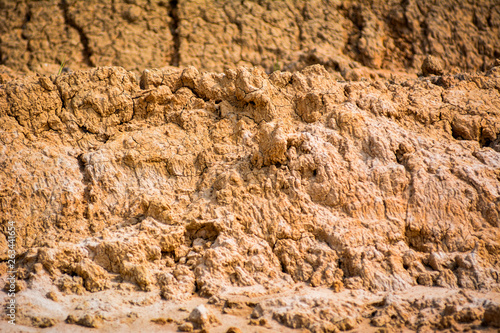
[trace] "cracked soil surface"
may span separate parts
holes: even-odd
[[[0,1],[0,98],[0,298],[9,302],[9,226],[16,225],[16,326],[10,325],[6,315],[0,319],[1,332],[134,332],[138,331],[283,332],[429,332],[497,332],[500,328],[500,59],[500,7],[496,2],[368,1],[106,1]],[[64,58],[67,62],[61,75],[55,75]]]

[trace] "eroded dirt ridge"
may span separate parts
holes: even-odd
[[[43,76],[5,83],[0,90],[1,195],[2,223],[17,221],[21,287],[35,288],[42,273],[60,292],[82,294],[133,285],[144,291],[158,292],[165,300],[188,299],[195,293],[203,297],[217,297],[229,293],[253,296],[279,292],[301,282],[338,291],[349,289],[399,291],[417,285],[499,292],[500,150],[500,67],[492,67],[487,73],[438,76],[405,81],[346,82],[334,80],[322,66],[316,65],[299,72],[275,72],[270,76],[260,69],[236,68],[220,73],[200,73],[194,68],[145,70],[137,83],[134,73],[112,66],[48,77]],[[261,303],[252,316],[269,316],[290,327],[305,327],[318,332],[342,321],[342,310],[329,317],[316,313],[308,320],[293,314],[304,305]],[[486,305],[469,297],[468,302],[474,305],[469,322],[485,320],[500,311],[497,303]],[[415,328],[419,325],[392,308],[393,301],[381,302],[379,316],[396,316],[402,325]],[[453,308],[430,323],[432,327],[450,327],[442,318],[456,315],[461,308]],[[414,315],[431,305],[405,303]],[[6,238],[1,234],[2,261],[6,258]],[[333,309],[328,302],[315,307]],[[393,320],[380,319],[380,327]],[[32,324],[28,313],[23,320]]]

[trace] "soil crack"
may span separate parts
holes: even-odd
[[[85,64],[91,67],[96,67],[96,65],[92,62],[91,58],[92,54],[91,50],[89,46],[89,40],[82,27],[77,24],[74,18],[70,15],[69,10],[69,5],[66,0],[62,0],[59,5],[59,6],[63,12],[64,19],[65,21],[65,25],[74,28],[78,32],[83,49],[82,54],[83,52],[83,57]]]
[[[179,20],[177,4],[178,6],[178,0],[172,0],[169,2],[170,6],[169,15],[171,19],[169,23],[170,30],[173,38],[173,50],[171,58],[171,66],[179,66],[180,60],[180,38],[178,30],[179,28]]]

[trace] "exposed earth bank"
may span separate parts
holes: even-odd
[[[0,322],[2,332],[102,331],[318,332],[355,331],[499,331],[500,323],[500,60],[500,8],[494,0],[469,3],[462,1],[340,1],[229,1],[225,2],[169,1],[0,1],[0,78],[0,296],[9,301],[9,227],[15,226],[17,326],[10,326],[3,315]]]
[[[492,67],[486,74],[433,76],[399,82],[383,80],[356,82],[336,81],[321,65],[315,65],[296,73],[276,72],[270,75],[257,68],[228,69],[223,73],[199,73],[195,68],[146,70],[137,82],[134,74],[113,66],[49,77],[41,76],[5,83],[0,91],[2,202],[2,224],[16,223],[20,298],[18,321],[26,326],[53,326],[63,321],[88,326],[121,322],[129,303],[123,305],[95,295],[150,295],[133,306],[170,306],[201,295],[216,310],[240,315],[265,326],[272,321],[291,328],[304,328],[318,332],[355,327],[366,318],[371,325],[440,328],[477,325],[498,326],[499,303],[500,125],[500,67]],[[454,295],[441,296],[444,291],[428,292],[421,300],[396,296],[418,286],[446,288]],[[344,290],[354,290],[344,305],[328,300]],[[7,238],[2,236],[2,271],[7,272]],[[329,296],[315,296],[315,287],[329,288]],[[302,297],[285,292],[313,288]],[[231,305],[231,297],[246,296],[246,301]],[[221,319],[213,319],[202,325],[217,326]],[[184,318],[196,328],[196,319]]]

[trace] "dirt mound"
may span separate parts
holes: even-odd
[[[331,72],[337,72],[345,78],[355,80],[365,77],[390,76],[395,71],[417,73],[426,55],[432,55],[442,59],[448,72],[486,70],[500,54],[500,10],[496,0],[469,2],[459,0],[433,1],[343,1],[339,2],[319,1],[164,1],[96,1],[57,0],[37,1],[5,0],[0,2],[0,65],[5,65],[17,71],[56,74],[61,62],[67,61],[67,71],[98,66],[120,66],[138,73],[147,68],[170,66],[194,66],[200,70],[218,71],[239,66],[259,66],[269,73],[276,70],[299,70],[311,64],[321,64]]]
[[[0,273],[0,292],[6,301],[16,291],[16,321],[26,332],[39,328],[54,332],[100,328],[106,331],[149,331],[286,332],[389,331],[395,328],[423,331],[498,330],[500,313],[500,60],[500,8],[495,1],[297,1],[80,1],[74,0],[0,1]],[[18,332],[19,326],[9,325],[2,316],[1,331]],[[17,252],[12,265],[12,248]]]
[[[312,287],[325,287],[337,292],[348,289],[398,293],[420,285],[474,290],[494,296],[500,291],[499,249],[500,180],[500,67],[494,67],[485,74],[440,76],[404,81],[341,82],[336,80],[319,64],[295,73],[277,72],[270,75],[257,68],[228,69],[223,73],[200,73],[194,68],[144,71],[138,82],[134,74],[120,68],[108,67],[49,77],[42,76],[5,83],[0,90],[2,225],[14,220],[18,235],[16,243],[19,256],[19,288],[80,295],[117,290],[141,291],[168,300],[188,300],[194,295],[211,298],[216,306],[229,295],[254,297],[283,293],[302,283]],[[330,318],[331,303],[290,299],[276,302],[251,303],[257,323],[266,316],[292,328],[303,327],[318,332],[334,325],[354,326],[374,312],[359,308],[355,319],[342,305]],[[380,303],[381,311],[371,321],[374,326],[388,326],[395,310],[400,324],[415,328],[425,324],[407,319],[430,306],[405,299],[398,303],[406,312],[391,308],[392,302]],[[470,297],[471,324],[486,320],[485,309]],[[7,237],[1,234],[2,271],[7,272]],[[38,326],[39,318],[27,309],[21,322]],[[312,309],[330,308],[324,312],[299,315],[304,304]],[[432,327],[451,327],[440,318]],[[459,307],[446,316],[461,316]],[[52,325],[61,320],[51,314]]]

